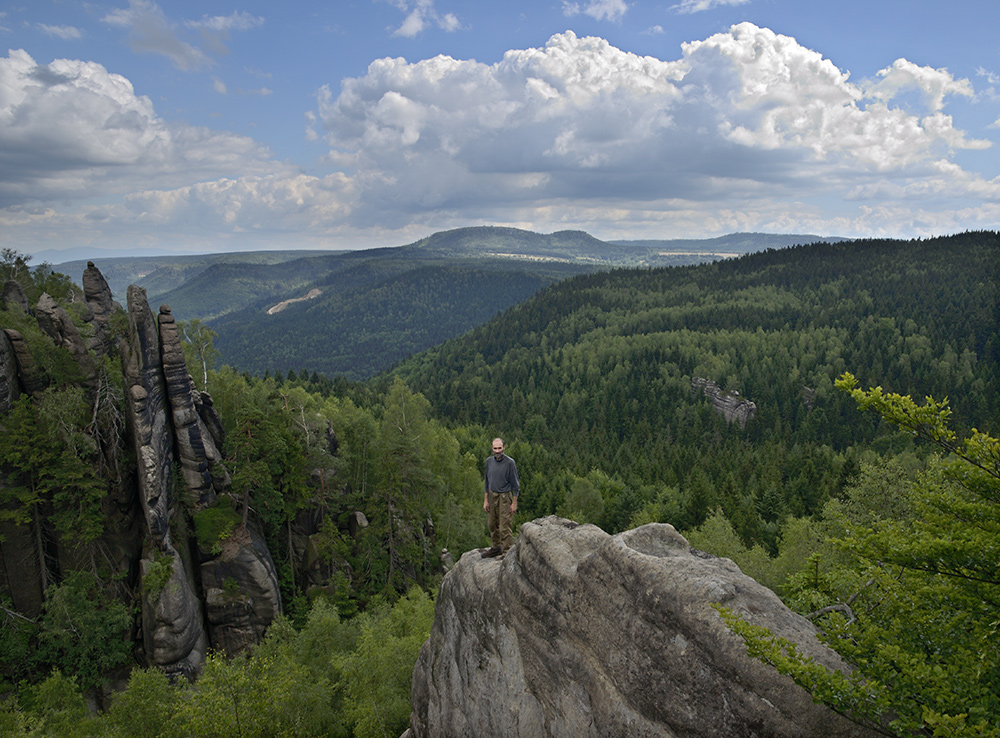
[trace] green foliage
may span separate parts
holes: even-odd
[[[47,590],[35,658],[39,664],[49,664],[78,679],[83,688],[88,689],[99,685],[105,673],[128,662],[131,657],[132,645],[128,638],[132,622],[132,615],[127,607],[108,595],[99,581],[91,573],[76,571],[68,574],[62,583]]]
[[[794,643],[776,636],[767,628],[750,624],[731,611],[715,604],[716,609],[729,628],[746,642],[749,655],[773,666],[782,674],[789,675],[801,686],[811,693],[814,700],[830,705],[838,712],[858,722],[878,729],[882,728],[882,718],[889,705],[884,685],[857,672],[846,673],[835,670],[831,670],[800,653]]]
[[[925,241],[867,241],[773,250],[697,267],[601,272],[562,281],[465,335],[405,361],[392,372],[427,397],[437,414],[455,424],[511,430],[509,442],[530,441],[534,450],[518,467],[535,500],[524,498],[525,516],[564,509],[573,482],[598,468],[617,480],[620,492],[610,492],[623,507],[606,505],[600,522],[612,533],[623,529],[667,488],[678,489],[657,517],[685,532],[700,525],[719,506],[745,545],[760,544],[773,556],[786,521],[817,515],[828,500],[839,495],[865,449],[894,453],[910,450],[913,441],[853,412],[851,400],[834,389],[834,380],[850,365],[864,378],[877,377],[908,393],[943,395],[945,390],[964,398],[956,419],[959,429],[1000,418],[1000,379],[991,360],[1000,346],[990,305],[995,305],[1000,236],[987,231]],[[758,412],[745,429],[727,424],[691,386],[692,377],[709,378],[755,402]]]
[[[178,321],[177,327],[183,337],[182,346],[189,372],[196,380],[198,387],[202,390],[207,390],[209,370],[214,368],[215,363],[220,354],[214,345],[214,339],[219,336],[215,331],[202,323],[200,319],[196,318],[189,321]]]
[[[996,637],[1000,596],[1000,572],[995,554],[1000,534],[1000,441],[975,429],[962,441],[947,424],[951,413],[947,403],[927,398],[922,406],[910,398],[876,388],[863,392],[849,373],[838,379],[838,386],[851,394],[862,408],[874,410],[881,418],[937,446],[945,455],[934,459],[914,476],[895,463],[863,466],[861,476],[849,489],[845,501],[828,504],[824,522],[841,551],[831,556],[821,548],[807,567],[789,581],[790,599],[822,619],[829,642],[860,674],[849,681],[787,655],[782,658],[771,636],[737,626],[753,651],[783,669],[826,704],[869,721],[890,714],[893,735],[1000,736],[1000,652]]]
[[[51,508],[49,517],[59,532],[76,541],[87,542],[97,537],[103,529],[103,515],[99,505],[105,488],[89,459],[93,451],[91,439],[80,430],[80,414],[86,407],[79,387],[60,390],[47,389],[41,403],[36,403],[27,395],[21,397],[4,419],[0,432],[0,464],[14,472],[12,483],[0,488],[0,501],[5,502],[0,517],[22,524],[38,521],[39,507]]]
[[[39,629],[37,622],[18,613],[12,609],[10,600],[5,596],[0,596],[0,649],[0,694],[30,676],[33,663],[33,641]]]
[[[302,629],[297,632],[285,618],[274,621],[265,640],[253,652],[231,659],[210,653],[196,683],[172,683],[157,669],[134,669],[125,690],[114,696],[110,709],[102,715],[91,716],[76,680],[57,671],[39,685],[21,690],[20,699],[0,703],[0,734],[13,737],[56,738],[99,736],[110,738],[352,738],[401,734],[410,715],[410,679],[418,650],[429,634],[434,603],[426,593],[416,588],[390,606],[378,599],[367,612],[348,622],[342,621],[333,605],[322,598],[316,600]]]
[[[732,559],[744,573],[766,586],[776,589],[782,580],[772,576],[773,568],[771,560],[767,553],[759,544],[749,549],[744,545],[721,509],[717,509],[700,527],[686,533],[686,537],[692,546],[716,555]]]
[[[341,675],[339,683],[345,694],[344,712],[357,738],[379,738],[386,735],[399,735],[407,728],[410,711],[409,698],[413,666],[422,645],[429,635],[434,611],[433,602],[423,590],[414,588],[393,607],[375,607],[360,616],[360,632],[356,649],[342,658],[335,658],[334,662]]]
[[[216,554],[221,552],[223,543],[241,522],[241,516],[233,509],[228,497],[220,497],[213,506],[195,512],[192,516],[199,547],[204,551]]]
[[[152,602],[156,601],[173,576],[174,568],[173,556],[166,552],[157,551],[147,565],[142,580],[142,591]]]
[[[108,734],[117,738],[130,738],[140,736],[144,738],[161,738],[180,704],[182,691],[171,683],[163,672],[155,669],[134,669],[129,677],[127,688],[115,697],[105,719]]]
[[[469,264],[435,263],[419,258],[388,259],[383,254],[360,261],[356,257],[338,261],[325,277],[313,273],[313,287],[322,291],[322,296],[292,304],[274,315],[265,312],[280,300],[275,297],[246,309],[213,320],[212,327],[220,334],[216,344],[224,361],[256,373],[305,368],[357,380],[368,379],[413,354],[454,337],[486,321],[504,309],[527,298],[554,280],[548,273],[530,272],[510,260],[492,263],[480,258]],[[283,297],[300,298],[307,290],[302,288]],[[545,271],[569,272],[564,265],[555,270],[550,264]]]
[[[82,292],[66,275],[54,271],[49,263],[44,262],[32,270],[29,266],[32,256],[23,254],[11,248],[3,248],[0,252],[0,285],[10,279],[18,282],[26,294],[29,304],[34,305],[43,292],[48,294],[65,306],[81,296]]]
[[[22,695],[26,707],[29,714],[24,722],[33,728],[26,735],[44,738],[87,738],[100,736],[100,726],[98,721],[91,715],[75,678],[65,676],[58,670],[54,670],[49,677],[36,686],[27,689]]]

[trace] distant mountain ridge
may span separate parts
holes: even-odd
[[[734,255],[821,241],[835,242],[849,239],[795,234],[739,233],[708,239],[683,239],[602,241],[585,232],[569,230],[545,234],[509,227],[475,226],[438,232],[407,245],[357,251],[325,251],[303,250],[234,252],[200,255],[116,257],[95,255],[92,259],[104,275],[116,299],[122,300],[130,283],[145,288],[152,303],[166,301],[189,317],[207,318],[246,307],[258,297],[273,296],[286,300],[297,296],[311,283],[338,269],[337,262],[350,263],[373,258],[473,258],[516,259],[524,261],[559,261],[591,267],[684,265],[709,261],[721,255]],[[190,298],[200,290],[199,280],[221,294],[234,293],[228,310],[207,309]],[[82,272],[89,260],[74,260],[53,265],[69,275]],[[249,280],[269,285],[252,295],[246,292]],[[240,290],[227,288],[230,279],[243,283]],[[221,265],[240,265],[228,271],[215,268]]]
[[[303,251],[230,253],[199,256],[94,259],[120,303],[129,284],[145,287],[150,305],[168,304],[178,320],[200,319],[216,330],[223,362],[256,373],[306,369],[357,380],[371,377],[405,358],[473,328],[551,284],[575,275],[615,268],[693,265],[744,253],[824,240],[820,237],[767,234],[739,234],[711,239],[605,242],[583,231],[568,230],[545,234],[510,227],[480,226],[441,231],[403,246],[354,251]],[[70,273],[80,273],[86,262],[72,262],[58,267]]]

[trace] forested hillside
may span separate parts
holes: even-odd
[[[290,305],[278,313],[266,314],[275,300],[265,301],[210,322],[217,335],[216,345],[226,363],[259,375],[291,369],[359,380],[371,378],[401,360],[479,325],[558,279],[581,271],[561,264],[528,271],[511,262],[422,262],[413,260],[373,259],[359,262],[350,269],[339,270],[309,286],[322,292],[317,297]]]
[[[996,233],[986,232],[922,241],[871,241],[803,246],[704,265],[668,269],[622,270],[581,276],[552,287],[471,333],[406,362],[395,372],[427,397],[437,412],[451,422],[479,424],[525,442],[521,454],[535,494],[526,496],[527,516],[574,509],[567,496],[573,490],[590,499],[587,517],[608,530],[621,530],[645,511],[685,529],[699,525],[720,506],[746,543],[766,541],[773,548],[783,519],[814,513],[852,476],[863,453],[876,439],[877,425],[859,416],[849,398],[833,389],[833,381],[844,371],[853,371],[862,383],[879,384],[898,393],[951,398],[959,427],[996,426],[1000,415],[996,320],[1000,244]],[[756,417],[744,428],[728,425],[690,385],[693,377],[707,378],[757,404]]]

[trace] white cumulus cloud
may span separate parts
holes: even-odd
[[[130,81],[96,63],[62,59],[43,66],[21,49],[0,58],[0,173],[0,206],[63,198],[88,198],[99,192],[106,194],[133,190],[139,182],[157,181],[164,185],[240,172],[259,172],[268,168],[269,151],[247,137],[200,128],[168,125],[157,115],[149,98],[136,95]]]
[[[598,38],[580,38],[570,32],[553,36],[545,47],[510,51],[493,66],[443,56],[414,63],[392,58],[375,61],[363,77],[345,80],[337,97],[326,87],[320,93],[318,112],[331,146],[331,159],[362,173],[359,216],[404,220],[421,208],[452,212],[494,211],[499,207],[542,209],[563,206],[607,208],[609,203],[656,203],[669,211],[681,203],[731,203],[733,207],[764,211],[768,199],[845,194],[860,181],[883,175],[901,180],[943,176],[936,164],[958,149],[985,147],[989,142],[967,138],[942,111],[948,95],[968,95],[969,84],[942,71],[899,62],[870,86],[854,84],[835,64],[789,37],[746,23],[704,40],[683,45],[683,58],[671,62],[627,53]],[[891,106],[896,92],[910,86],[923,91],[926,110],[915,113]]]
[[[544,230],[580,227],[604,238],[726,233],[737,230],[810,232],[845,235],[916,235],[995,225],[1000,214],[1000,181],[961,168],[959,152],[990,146],[956,126],[948,102],[973,96],[970,81],[904,59],[860,82],[819,53],[768,29],[745,23],[683,46],[678,58],[665,60],[626,52],[599,38],[560,33],[538,48],[513,49],[493,64],[441,56],[414,62],[392,57],[373,61],[364,74],[319,89],[315,110],[305,112],[306,138],[325,141],[324,173],[305,174],[247,136],[166,122],[128,80],[91,61],[60,60],[41,65],[21,50],[0,58],[0,243],[16,246],[23,233],[98,241],[113,232],[135,244],[174,236],[190,243],[206,238],[283,239],[290,233],[325,244],[400,244],[435,229],[487,222]],[[397,0],[394,5],[425,23],[447,23],[429,0]],[[156,14],[146,0],[132,0],[130,11]],[[264,87],[236,94],[270,94]]]

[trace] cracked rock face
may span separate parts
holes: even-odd
[[[107,355],[113,350],[113,341],[110,334],[110,322],[113,315],[122,312],[123,307],[113,300],[112,292],[102,273],[98,269],[91,260],[82,275],[82,282],[86,303],[90,310],[90,322],[94,329],[94,334],[89,345],[99,356]]]
[[[187,368],[178,327],[169,307],[165,305],[160,308],[158,323],[163,373],[174,427],[181,472],[187,487],[196,497],[196,505],[199,509],[214,502],[216,494],[228,490],[230,483],[229,475],[222,463],[222,456],[210,431],[195,405],[202,403],[202,396],[196,390]]]
[[[612,537],[596,527],[551,517],[524,524],[514,548],[501,559],[483,559],[474,551],[465,554],[441,584],[431,636],[423,646],[412,679],[411,738],[481,735],[528,736],[657,736],[674,738],[857,737],[874,735],[817,704],[788,678],[747,656],[742,639],[729,632],[712,605],[718,602],[757,625],[764,625],[822,663],[841,668],[839,657],[819,642],[812,624],[787,609],[774,593],[742,574],[733,562],[696,551],[668,524],[650,524]]]

